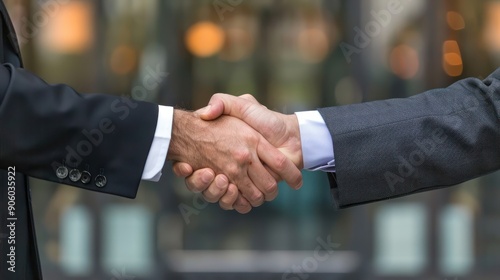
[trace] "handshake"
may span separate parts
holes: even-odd
[[[303,167],[302,151],[299,124],[296,115],[286,115],[269,110],[258,102],[253,96],[247,94],[239,97],[223,94],[215,94],[211,99],[208,106],[195,112],[175,110],[172,131],[172,137],[166,159],[174,161],[173,171],[177,176],[186,177],[186,185],[190,191],[201,192],[207,201],[213,203],[219,202],[222,209],[235,210],[241,213],[247,213],[254,207],[258,207],[266,201],[272,201],[278,194],[277,182],[285,180],[291,188],[298,189],[302,186],[302,176],[300,171]]]

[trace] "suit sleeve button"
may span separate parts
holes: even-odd
[[[103,175],[97,175],[95,179],[95,185],[100,188],[104,187],[106,185],[107,181],[106,177]]]
[[[56,176],[60,179],[65,179],[68,175],[68,168],[65,166],[59,166],[56,171]]]
[[[72,182],[76,182],[79,181],[82,175],[80,171],[77,169],[72,169],[69,173],[69,178]]]
[[[90,172],[86,171],[83,171],[81,177],[81,182],[84,184],[88,184],[91,180],[91,176]]]

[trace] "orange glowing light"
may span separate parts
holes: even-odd
[[[449,11],[448,13],[447,11],[447,22],[451,29],[456,30],[461,30],[465,28],[465,21],[462,15],[459,13],[453,11]]]
[[[134,48],[125,45],[121,45],[114,49],[111,55],[110,64],[111,70],[115,73],[119,75],[125,75],[129,73],[136,68],[137,64],[137,52]]]
[[[448,40],[443,43],[443,52],[446,53],[455,53],[460,54],[460,49],[457,41],[453,40]]]
[[[40,28],[42,31],[41,41],[42,45],[53,51],[61,53],[80,53],[86,51],[92,47],[94,37],[93,16],[93,8],[91,2],[83,1],[74,1],[62,4],[56,3],[58,6],[46,21],[46,27]]]
[[[443,47],[443,68],[447,75],[452,77],[456,77],[462,75],[463,71],[463,62],[461,54],[460,48],[457,41],[453,40],[449,40],[444,42]]]
[[[460,55],[456,53],[446,53],[444,56],[445,63],[451,66],[457,66],[462,65],[462,59]]]
[[[416,76],[418,72],[420,67],[419,58],[417,51],[413,48],[407,45],[403,44],[398,46],[393,49],[390,55],[390,67],[394,74],[398,76],[403,79],[410,79]]]
[[[200,57],[208,57],[213,55],[219,52],[222,48],[224,44],[225,39],[225,35],[222,29],[217,25],[211,22],[199,22],[189,28],[186,34],[185,42],[189,51],[194,55]]]

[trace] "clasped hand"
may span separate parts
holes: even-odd
[[[245,213],[267,201],[275,199],[278,194],[277,182],[283,180],[294,189],[302,187],[302,176],[300,170],[303,166],[299,125],[295,115],[285,115],[269,110],[249,94],[238,97],[225,94],[215,94],[211,99],[208,106],[195,112],[175,111],[172,137],[167,158],[175,162],[173,168],[175,175],[185,178],[187,188],[194,192],[201,192],[207,201],[213,203],[219,202],[221,208]]]

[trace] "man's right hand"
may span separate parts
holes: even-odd
[[[276,147],[295,163],[294,164],[300,169],[303,167],[303,163],[300,136],[300,131],[297,119],[295,115],[286,115],[271,111],[264,106],[260,104],[250,95],[245,95],[238,97],[225,94],[216,94],[211,99],[208,106],[197,111],[201,118],[208,120],[212,120],[217,118],[222,115],[229,115],[241,119],[264,136],[272,145]],[[179,176],[186,177],[186,185],[190,188],[201,189],[205,189],[204,195],[207,200],[212,201],[216,201],[220,199],[219,203],[223,209],[234,209],[238,210],[241,203],[241,196],[236,198],[234,194],[237,186],[233,185],[225,186],[228,189],[227,194],[217,192],[225,180],[224,176],[220,174],[216,177],[211,169],[206,168],[197,170],[188,164],[180,162],[174,165],[174,172]],[[287,180],[287,175],[282,172],[277,174],[286,180],[290,186],[295,189],[299,188],[302,183],[296,184]],[[214,180],[210,181],[210,174]],[[205,180],[201,179],[205,175]],[[236,201],[236,204],[230,203]]]
[[[175,110],[172,138],[167,156],[168,160],[184,162],[189,163],[189,168],[199,169],[208,167],[211,169],[199,172],[197,176],[190,179],[192,183],[187,186],[192,190],[203,190],[200,185],[212,184],[214,173],[226,175],[223,177],[219,176],[213,183],[213,187],[203,193],[208,201],[214,201],[221,192],[227,190],[229,198],[224,200],[226,205],[233,204],[238,191],[243,195],[237,197],[237,211],[242,212],[248,212],[250,206],[248,202],[254,207],[261,205],[265,200],[269,201],[274,199],[278,193],[276,180],[272,174],[277,174],[284,177],[289,182],[295,186],[301,186],[302,178],[300,172],[292,162],[251,127],[236,118],[225,116],[220,117],[213,121],[208,122],[201,119],[197,114],[179,110]]]

